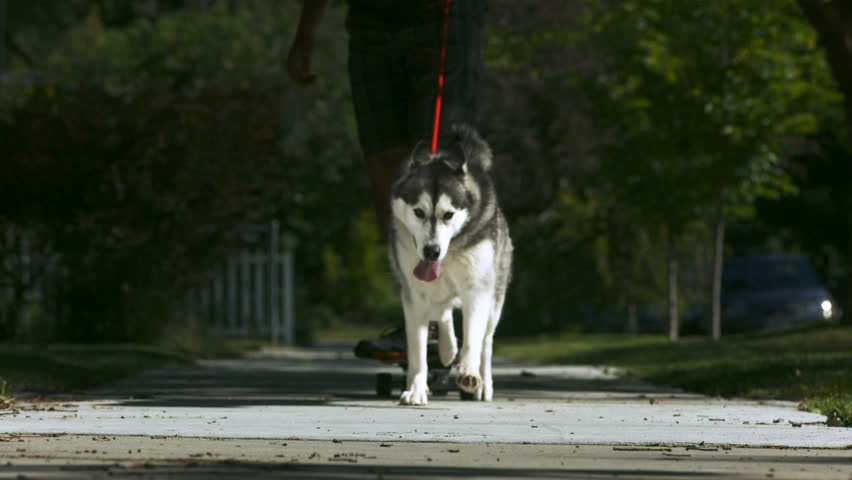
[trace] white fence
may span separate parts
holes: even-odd
[[[0,324],[14,325],[14,330],[20,333],[26,333],[38,322],[55,322],[67,314],[67,309],[57,300],[60,283],[66,281],[68,274],[67,270],[62,264],[58,255],[52,252],[39,242],[39,236],[31,229],[27,229],[11,224],[0,225]]]
[[[245,244],[231,253],[211,274],[206,282],[189,293],[187,301],[191,315],[202,322],[212,335],[269,338],[272,343],[292,344],[294,340],[294,302],[293,257],[291,250],[282,247],[279,232],[279,222],[275,220],[266,225],[244,225],[237,228]]]
[[[282,246],[279,221],[275,220],[267,224],[239,226],[235,229],[241,241],[206,278],[205,282],[189,292],[183,305],[188,315],[201,323],[209,334],[223,336],[264,337],[275,343],[293,344],[294,340],[294,303],[293,256],[290,250]],[[0,327],[11,324],[15,329],[4,333],[26,335],[39,321],[46,325],[55,325],[69,313],[67,307],[60,301],[58,288],[69,276],[59,256],[37,242],[38,237],[33,231],[3,224],[0,228]]]

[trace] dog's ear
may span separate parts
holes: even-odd
[[[458,147],[463,153],[465,167],[478,168],[486,171],[490,170],[492,162],[492,152],[488,145],[472,127],[464,124],[456,124],[451,126],[451,144]]]
[[[467,168],[467,161],[466,154],[460,142],[458,141],[458,137],[454,137],[442,157],[444,163],[453,170],[462,173],[466,172]]]
[[[398,174],[399,175],[404,175],[416,167],[428,164],[432,159],[428,146],[425,141],[421,140],[416,145],[403,163]]]
[[[411,161],[412,165],[422,166],[430,162],[432,159],[431,153],[428,145],[425,140],[420,140],[414,148],[411,155]]]

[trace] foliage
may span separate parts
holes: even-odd
[[[316,43],[317,84],[311,89],[294,89],[282,69],[300,5],[272,0],[103,2],[92,0],[67,0],[42,3],[9,2],[11,74],[0,93],[0,148],[9,154],[0,183],[0,223],[31,232],[34,244],[49,254],[61,252],[73,274],[63,293],[73,309],[63,332],[75,340],[156,337],[170,317],[170,309],[183,288],[202,278],[209,262],[230,245],[229,225],[280,218],[288,244],[296,249],[298,326],[348,320],[379,324],[400,315],[381,245],[369,214],[366,175],[360,165],[346,72],[345,8],[330,9]],[[622,0],[517,2],[494,0],[485,37],[480,128],[495,150],[496,180],[516,244],[515,275],[501,333],[594,325],[621,329],[626,305],[636,305],[650,316],[663,305],[669,239],[681,264],[683,304],[705,302],[709,219],[723,193],[727,214],[761,226],[784,224],[765,205],[799,189],[808,208],[842,207],[832,201],[812,203],[812,196],[844,193],[834,165],[816,186],[794,171],[787,153],[803,143],[797,136],[836,129],[841,104],[812,32],[791,0],[720,1]],[[825,250],[812,225],[796,224],[799,245],[815,253]],[[30,308],[17,299],[16,318],[38,318],[49,305]],[[831,245],[849,246],[841,227]],[[0,336],[15,338],[2,324]]]
[[[797,191],[783,163],[792,137],[831,127],[841,101],[816,44],[816,36],[792,1],[712,2],[633,1],[569,3],[559,8],[503,5],[524,11],[523,19],[490,31],[487,38],[498,51],[486,56],[490,66],[499,72],[500,108],[509,112],[487,116],[486,128],[502,116],[514,123],[497,131],[512,131],[515,145],[496,148],[499,166],[510,172],[498,184],[513,194],[508,205],[545,213],[510,213],[517,242],[516,283],[506,308],[524,325],[530,308],[546,311],[535,315],[581,318],[578,307],[610,304],[609,309],[620,310],[629,303],[656,310],[665,302],[665,264],[670,237],[687,279],[685,304],[707,302],[710,238],[708,227],[721,201],[728,218],[751,218],[756,199],[775,199]],[[521,158],[545,158],[536,162],[500,163],[500,153]],[[573,21],[560,18],[567,10],[574,14]],[[528,101],[522,107],[511,100],[517,97]],[[560,325],[551,320],[535,325]]]
[[[798,4],[801,8],[803,14],[817,31],[819,35],[819,43],[831,68],[832,74],[845,99],[846,148],[852,147],[852,51],[849,47],[849,38],[852,33],[852,4],[841,0],[798,0]]]
[[[260,0],[234,12],[222,1],[208,11],[185,9],[154,19],[143,17],[114,29],[93,15],[64,34],[46,60],[54,80],[44,88],[12,87],[19,95],[5,106],[0,138],[10,174],[1,178],[0,219],[41,232],[50,250],[61,255],[73,279],[62,294],[71,309],[58,333],[68,340],[152,339],[170,319],[177,293],[203,275],[210,260],[230,243],[230,226],[277,217],[301,251],[298,276],[309,281],[299,293],[309,301],[323,301],[320,246],[324,237],[343,245],[349,225],[346,214],[357,210],[366,182],[353,174],[356,154],[352,116],[344,77],[337,72],[343,41],[334,46],[329,37],[341,37],[339,32],[328,31],[317,67],[324,76],[317,92],[298,92],[288,88],[281,64],[294,27],[298,6]],[[330,21],[340,27],[343,18],[336,9]]]
[[[164,311],[149,311],[144,307],[168,308],[170,293],[186,279],[182,272],[196,272],[221,243],[222,232],[206,233],[199,226],[256,221],[268,215],[271,195],[287,189],[274,128],[277,112],[269,97],[210,90],[198,96],[206,108],[199,108],[197,103],[167,94],[148,95],[127,101],[98,92],[75,91],[34,94],[26,106],[16,112],[5,129],[11,134],[0,141],[7,158],[0,202],[4,219],[20,226],[40,226],[53,251],[60,255],[71,279],[64,294],[71,307],[70,323],[60,328],[65,339],[128,339],[148,336],[144,328],[152,325],[151,318],[163,318]],[[212,142],[209,132],[219,132]]]
[[[798,195],[773,201],[759,201],[756,205],[757,216],[752,222],[741,222],[731,231],[732,241],[736,246],[738,253],[756,253],[771,248],[776,251],[789,251],[808,255],[843,312],[849,312],[851,299],[849,293],[852,289],[852,269],[848,268],[852,256],[852,224],[845,220],[852,209],[852,199],[848,194],[852,186],[852,164],[849,160],[852,153],[842,142],[837,133],[826,131],[808,138],[809,148],[802,152],[791,155],[788,161],[788,167],[799,191]]]
[[[498,332],[504,335],[514,335],[531,332],[554,330],[582,323],[608,302],[604,293],[596,283],[577,281],[583,278],[594,278],[596,269],[593,240],[596,232],[594,228],[594,207],[570,196],[566,196],[563,202],[556,207],[537,216],[533,215],[516,218],[512,228],[514,251],[513,276],[504,309],[503,319]]]
[[[780,162],[785,136],[815,132],[821,109],[839,101],[823,58],[815,54],[816,33],[797,15],[793,1],[713,2],[627,1],[613,5],[602,1],[587,16],[594,33],[590,40],[602,63],[601,71],[586,83],[596,103],[595,111],[603,127],[616,131],[616,140],[605,148],[605,174],[616,182],[617,192],[651,221],[678,229],[693,221],[707,218],[723,194],[727,212],[735,216],[751,215],[755,198],[775,198],[794,189]]]
[[[398,318],[401,308],[396,286],[387,267],[387,251],[381,241],[373,213],[368,210],[363,210],[352,218],[350,231],[347,236],[352,241],[351,245],[336,248],[330,243],[325,246],[322,251],[324,287],[326,289],[330,305],[338,312],[342,312],[347,323],[380,325]]]

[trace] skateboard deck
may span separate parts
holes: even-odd
[[[436,324],[430,324],[429,339],[427,346],[427,359],[428,371],[427,384],[432,394],[438,396],[445,396],[451,391],[459,391],[461,399],[466,400],[473,398],[472,394],[459,390],[454,381],[451,374],[455,363],[445,367],[440,359],[437,337],[437,328]],[[355,351],[356,357],[379,361],[383,363],[399,366],[406,373],[408,365],[407,351],[403,349],[398,349],[383,351],[375,351],[365,352],[356,346]],[[405,389],[406,375],[395,376],[389,372],[376,373],[375,389],[377,396],[383,398],[390,398],[397,387],[401,393]]]

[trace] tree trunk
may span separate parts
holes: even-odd
[[[669,329],[669,340],[673,341],[677,341],[679,337],[678,293],[678,262],[676,254],[674,250],[674,241],[669,237],[668,248],[668,307]]]
[[[637,307],[635,303],[629,303],[627,309],[627,333],[631,335],[638,335],[639,331],[638,318],[637,311]]]
[[[725,221],[723,208],[724,194],[720,197],[714,238],[714,254],[712,294],[711,323],[710,335],[713,340],[719,340],[721,337],[721,291],[724,250]]]

